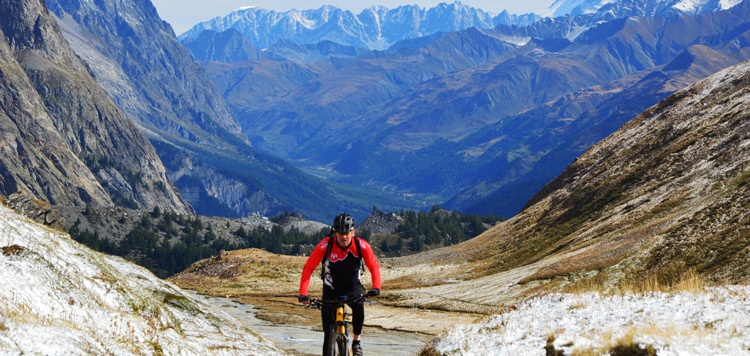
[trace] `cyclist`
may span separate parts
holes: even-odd
[[[381,277],[379,265],[372,249],[367,241],[355,235],[355,221],[348,213],[342,213],[335,217],[332,227],[334,234],[322,240],[310,254],[302,271],[299,290],[299,302],[304,303],[309,303],[308,289],[311,276],[318,264],[322,264],[323,292],[323,300],[329,300],[336,299],[342,296],[350,297],[364,295],[369,298],[379,296],[381,287]],[[353,327],[352,348],[353,355],[362,356],[360,340],[364,322],[364,306],[362,302],[348,304],[352,311],[352,323]],[[324,353],[327,348],[329,326],[335,322],[334,309],[324,306],[321,312],[323,328],[326,335],[323,347]],[[363,263],[371,273],[372,288],[365,295],[365,289],[360,280],[361,272]]]

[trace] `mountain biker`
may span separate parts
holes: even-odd
[[[309,303],[308,288],[312,274],[318,265],[323,263],[323,300],[332,300],[344,296],[350,297],[364,295],[368,298],[379,296],[381,287],[381,277],[379,265],[370,244],[365,240],[356,236],[354,219],[347,213],[342,213],[335,217],[332,227],[334,234],[325,238],[314,248],[303,267],[299,290],[299,302],[304,303]],[[364,322],[364,306],[362,302],[348,304],[352,311],[352,323],[353,327],[352,348],[353,355],[362,356],[360,340]],[[323,306],[321,313],[323,328],[326,335],[323,347],[324,353],[327,348],[329,326],[335,322],[334,310],[329,306]],[[371,276],[372,288],[365,295],[365,289],[360,280],[361,271],[363,262],[370,272]]]

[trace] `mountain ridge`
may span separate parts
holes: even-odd
[[[498,23],[526,24],[535,20],[536,16],[532,14],[520,15],[512,15],[505,11],[499,15],[494,16],[479,9],[472,8],[457,1],[451,4],[441,3],[432,8],[425,9],[415,5],[404,5],[391,10],[381,6],[369,7],[356,16],[352,12],[327,5],[314,10],[291,10],[282,13],[258,8],[248,8],[234,11],[225,16],[199,23],[178,37],[183,42],[197,38],[205,29],[220,32],[233,28],[242,33],[255,48],[261,49],[269,47],[281,39],[302,44],[312,44],[326,40],[358,48],[383,50],[402,40],[429,35],[439,32],[449,32],[473,27],[482,28],[492,28]]]

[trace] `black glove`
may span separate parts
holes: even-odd
[[[379,295],[380,294],[380,290],[376,288],[373,288],[368,291],[366,296],[369,297],[375,297]]]
[[[305,303],[310,302],[310,297],[306,295],[302,295],[298,296],[298,301],[301,303]]]

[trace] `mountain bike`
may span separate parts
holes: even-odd
[[[312,299],[306,308],[317,309],[322,309],[324,305],[335,307],[335,323],[330,324],[330,329],[327,336],[329,339],[327,341],[328,348],[323,355],[327,356],[350,356],[352,353],[349,343],[349,339],[351,316],[345,307],[346,304],[354,302],[362,302],[373,303],[366,299],[366,295],[361,295],[348,298],[344,296],[334,300],[330,300]]]

